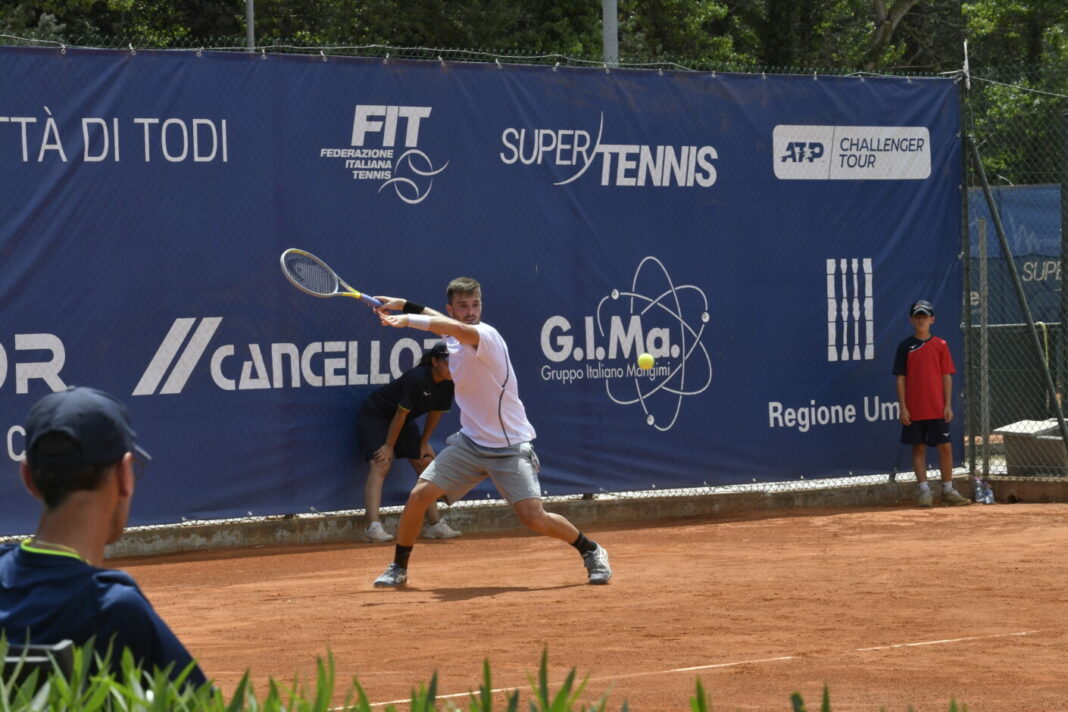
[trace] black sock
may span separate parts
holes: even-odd
[[[395,555],[394,562],[398,567],[406,569],[408,568],[408,563],[410,554],[413,548],[412,546],[403,546],[398,544],[395,548]]]
[[[584,555],[597,549],[598,547],[596,542],[587,538],[582,532],[580,532],[578,538],[570,544],[575,547],[580,553]]]

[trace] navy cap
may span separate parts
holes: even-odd
[[[438,340],[428,352],[430,356],[441,359],[449,359],[449,352],[446,344],[444,340]]]
[[[26,421],[27,462],[33,468],[70,467],[117,462],[129,451],[145,460],[151,460],[150,455],[135,443],[136,433],[131,429],[126,407],[114,397],[97,389],[73,386],[64,391],[55,392],[45,396],[32,407]],[[69,436],[77,446],[72,451],[53,454],[35,454],[34,447],[43,435],[60,432]]]
[[[911,305],[909,313],[910,317],[919,314],[926,314],[930,316],[934,316],[934,309],[931,303],[925,300],[920,300]]]

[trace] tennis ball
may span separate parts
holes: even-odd
[[[647,353],[641,353],[638,358],[637,361],[639,368],[646,370],[651,369],[654,364],[654,359],[651,354]]]

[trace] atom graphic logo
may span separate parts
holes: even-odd
[[[701,339],[710,319],[707,298],[703,290],[694,285],[676,285],[660,260],[649,255],[638,264],[629,291],[613,290],[598,303],[596,325],[601,338],[622,346],[622,356],[635,358],[643,351],[654,355],[655,363],[651,369],[628,370],[633,376],[621,379],[605,378],[606,394],[614,403],[625,406],[641,404],[648,425],[662,431],[670,430],[678,420],[684,398],[702,393],[710,386],[712,377],[711,358]],[[630,353],[629,345],[636,346],[637,353]]]
[[[416,204],[423,201],[429,194],[433,184],[433,177],[442,172],[448,165],[448,160],[439,168],[435,169],[430,159],[424,152],[417,149],[411,149],[403,153],[396,161],[394,168],[394,177],[384,182],[380,187],[378,193],[388,186],[393,186],[394,191],[401,200],[409,204]],[[409,173],[414,177],[396,175],[402,172]]]

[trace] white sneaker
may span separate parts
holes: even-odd
[[[599,545],[596,549],[583,555],[584,564],[588,571],[589,584],[600,585],[607,584],[611,578],[612,572],[609,562],[606,550]]]
[[[432,525],[423,525],[421,535],[424,539],[448,539],[461,536],[461,532],[453,529],[441,518],[439,521]]]
[[[364,535],[367,540],[373,543],[379,543],[391,541],[394,537],[387,532],[383,527],[381,522],[374,522],[365,529]]]

